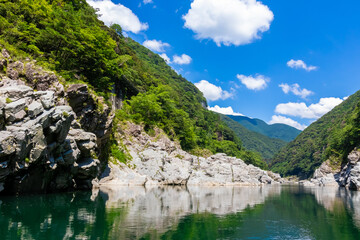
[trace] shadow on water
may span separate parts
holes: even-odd
[[[167,187],[146,189],[142,187],[127,187],[103,188],[99,191],[12,197],[0,197],[0,233],[1,239],[360,239],[360,193],[336,188],[313,188],[269,186],[261,187]]]

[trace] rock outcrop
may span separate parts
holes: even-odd
[[[339,169],[333,169],[330,165],[329,160],[323,163],[315,172],[312,179],[303,181],[302,180],[301,184],[309,186],[340,186],[348,188],[352,190],[360,190],[360,150],[356,148],[348,155],[348,162]]]
[[[90,188],[92,180],[97,177],[99,170],[99,160],[97,160],[97,139],[95,134],[82,130],[76,120],[76,115],[70,106],[65,105],[64,88],[53,73],[44,72],[35,67],[32,63],[13,62],[8,59],[0,62],[7,65],[6,75],[0,75],[0,192],[14,193],[59,191],[71,189]],[[2,57],[10,58],[9,54],[3,50]],[[37,87],[36,91],[31,87]]]
[[[339,174],[338,182],[339,182],[341,186],[344,186],[350,188],[348,189],[356,190],[360,190],[360,151],[356,147],[348,156],[348,163],[344,166]]]
[[[99,185],[203,185],[213,186],[218,185],[256,185],[280,183],[284,181],[280,175],[262,170],[252,165],[248,165],[241,160],[234,157],[230,157],[224,154],[218,154],[205,158],[192,155],[182,150],[178,143],[171,141],[161,130],[156,129],[154,138],[145,133],[141,126],[130,123],[122,127],[123,131],[122,136],[122,143],[127,149],[133,159],[126,165],[122,163],[109,163],[109,168],[103,175]]]
[[[110,137],[112,127],[113,115],[110,107],[106,104],[104,99],[100,97],[96,97],[90,93],[87,85],[83,84],[73,84],[66,90],[66,94],[69,104],[72,108],[76,114],[78,120],[84,130],[94,133],[97,137],[97,143],[99,147],[99,157],[102,159],[106,158],[106,151],[104,154],[105,147]]]

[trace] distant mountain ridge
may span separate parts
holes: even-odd
[[[266,136],[270,138],[275,138],[280,139],[286,142],[289,142],[296,138],[301,132],[301,131],[295,128],[285,124],[278,124],[280,123],[270,125],[265,122],[262,120],[254,118],[254,119],[244,116],[240,116],[226,115],[230,118],[235,121],[239,123],[247,129],[251,131],[259,133]]]
[[[241,139],[243,145],[246,149],[260,153],[263,158],[267,162],[283,147],[288,143],[280,139],[275,138],[271,138],[262,134],[248,129],[238,122],[229,117],[225,115],[221,115],[221,120],[225,122],[229,128],[233,130],[236,135]]]

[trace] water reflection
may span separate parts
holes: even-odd
[[[309,187],[304,189],[304,191],[309,192],[315,195],[317,202],[331,212],[342,211],[347,211],[351,212],[353,220],[357,227],[360,228],[360,192],[356,191],[350,191],[344,188],[330,187]]]
[[[126,237],[130,230],[135,230],[131,237],[139,238],[148,232],[156,230],[156,234],[161,234],[177,225],[182,217],[192,214],[209,213],[220,215],[227,215],[225,214],[240,212],[247,208],[264,202],[266,198],[272,195],[279,195],[282,190],[278,187],[182,187],[168,187],[147,189],[140,187],[134,188],[120,187],[115,189],[105,188],[101,188],[100,195],[107,199],[106,206],[109,210],[122,207],[126,207],[126,218],[121,221],[121,228],[114,227],[112,231],[112,236],[121,236],[119,239]]]
[[[262,187],[171,187],[154,188],[134,187],[104,188],[94,192],[83,192],[60,194],[13,197],[0,197],[0,233],[1,239],[251,239],[360,239],[360,193],[337,188],[264,186]]]

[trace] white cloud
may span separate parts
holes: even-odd
[[[300,69],[305,69],[307,71],[311,71],[316,70],[319,68],[315,66],[308,66],[304,61],[300,60],[295,60],[291,59],[291,60],[287,62],[287,66],[291,68],[297,69],[302,68]]]
[[[145,4],[149,4],[154,2],[151,0],[143,0],[144,5]]]
[[[195,37],[198,39],[212,39],[219,47],[222,44],[228,46],[233,44],[237,46],[250,43],[255,39],[260,39],[262,33],[268,30],[273,19],[274,15],[270,9],[265,5],[258,1],[254,0],[194,0],[191,5],[191,7],[187,14],[183,16],[186,28],[190,29],[196,33]]]
[[[170,47],[170,44],[166,43],[164,43],[160,40],[147,40],[143,42],[143,46],[144,46],[152,51],[157,52],[165,52],[165,48],[168,47]]]
[[[122,27],[124,31],[130,31],[128,32],[138,33],[143,30],[148,30],[148,23],[141,23],[138,17],[128,8],[123,5],[119,4],[115,4],[110,0],[87,0],[88,4],[94,8],[99,10],[98,14],[102,15],[98,18],[101,20],[108,26],[112,24],[118,24]]]
[[[301,96],[300,97],[305,99],[306,98],[310,95],[314,93],[313,92],[304,88],[305,89],[301,89],[299,85],[299,84],[296,83],[291,85],[285,84],[280,84],[279,86],[285,94],[288,94],[290,92],[297,96]]]
[[[308,106],[304,103],[303,102],[299,103],[295,103],[291,102],[277,105],[275,111],[276,113],[286,115],[310,119],[317,119],[319,118],[331,110],[336,106],[342,103],[343,99],[331,97],[329,98],[321,98],[319,102],[315,104],[312,104]]]
[[[174,55],[173,58],[173,62],[177,64],[182,65],[190,64],[192,60],[193,59],[189,56],[185,54],[180,55],[182,56]]]
[[[160,57],[164,59],[167,64],[171,63],[171,61],[169,57],[168,58],[167,54],[163,53],[159,55]]]
[[[238,74],[237,77],[241,82],[243,84],[249,89],[252,90],[261,90],[266,88],[267,86],[267,82],[271,81],[266,77],[262,75],[257,75],[254,77],[250,75],[251,76],[247,76]]]
[[[205,98],[209,101],[215,101],[220,99],[224,100],[233,96],[233,94],[227,91],[222,90],[222,88],[213,84],[212,84],[205,80],[202,80],[194,85],[204,94]]]
[[[243,114],[234,112],[231,106],[227,107],[220,107],[217,105],[213,106],[215,107],[208,107],[208,110],[212,111],[226,115],[240,116],[244,116]]]
[[[294,120],[293,119],[278,115],[274,115],[269,123],[270,124],[280,123],[285,124],[291,126],[300,130],[304,130],[307,126],[300,123]]]

